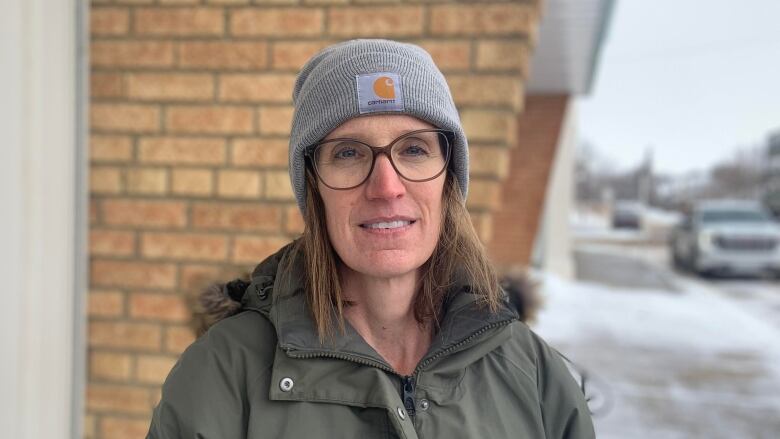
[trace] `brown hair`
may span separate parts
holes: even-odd
[[[493,311],[497,309],[501,295],[497,276],[475,231],[464,203],[457,179],[452,173],[447,173],[442,198],[442,222],[438,243],[428,261],[423,265],[420,286],[414,304],[415,317],[419,323],[432,323],[438,328],[441,309],[448,293],[453,287],[467,286],[470,292],[478,296],[481,304]],[[341,261],[330,242],[325,220],[325,208],[317,186],[316,177],[307,168],[306,179],[306,210],[304,214],[305,229],[302,238],[296,242],[293,252],[303,252],[305,259],[305,281],[307,298],[321,341],[333,335],[335,315],[340,331],[344,330],[344,307],[348,305],[343,296],[340,284],[338,265]]]

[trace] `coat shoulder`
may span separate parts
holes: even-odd
[[[220,321],[194,342],[184,351],[163,384],[161,399],[154,412],[148,438],[209,437],[243,437],[241,429],[246,425],[241,418],[246,402],[255,392],[262,391],[263,377],[270,372],[276,349],[276,337],[274,328],[265,317],[255,311],[244,311]]]
[[[544,426],[548,438],[595,438],[591,415],[585,397],[580,386],[575,380],[566,364],[567,360],[556,350],[524,323],[518,321],[511,324],[509,329],[513,332],[509,343],[504,344],[505,354],[517,360],[519,364],[528,365],[528,377],[534,380],[536,384],[541,408],[544,414]]]

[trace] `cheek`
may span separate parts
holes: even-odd
[[[343,241],[347,232],[349,225],[349,221],[350,203],[347,197],[339,196],[345,194],[334,194],[326,189],[323,192],[322,188],[320,192],[325,210],[326,229],[332,245],[337,244]]]

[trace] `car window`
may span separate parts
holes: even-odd
[[[760,211],[748,210],[711,210],[701,212],[700,217],[702,223],[736,222],[768,222],[769,220],[768,216],[764,213]]]

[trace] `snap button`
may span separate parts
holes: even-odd
[[[428,400],[426,399],[421,399],[419,403],[419,406],[421,410],[426,411],[430,406],[430,404]]]
[[[284,392],[288,392],[292,390],[294,383],[292,379],[288,377],[286,377],[281,380],[279,385],[280,389]]]
[[[261,287],[260,285],[256,284],[255,283],[254,288],[256,293],[259,298],[259,299],[264,300],[267,298],[269,289],[270,289],[270,286]]]
[[[401,420],[405,420],[406,417],[404,409],[401,407],[397,407],[397,413]]]

